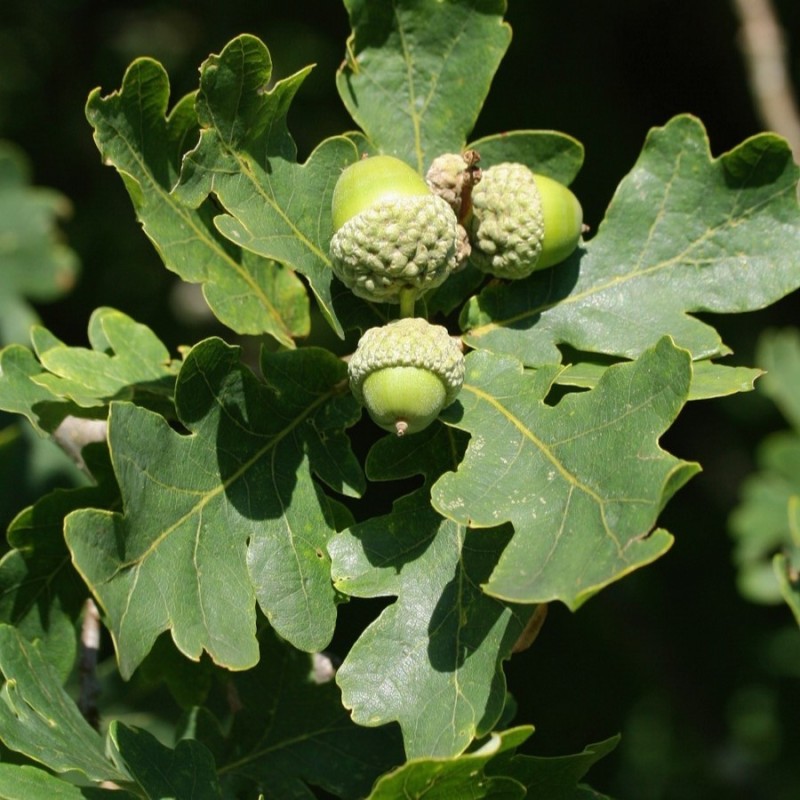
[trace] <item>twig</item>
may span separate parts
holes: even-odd
[[[84,615],[81,630],[79,665],[78,664],[80,690],[78,706],[83,716],[95,729],[99,729],[99,710],[97,704],[99,688],[96,672],[100,639],[100,623],[99,612],[92,598],[86,600],[84,607]]]
[[[741,23],[740,44],[748,72],[751,91],[757,111],[764,125],[785,138],[794,153],[795,161],[800,161],[800,111],[793,89],[787,63],[785,37],[771,0],[732,0],[733,8]]]

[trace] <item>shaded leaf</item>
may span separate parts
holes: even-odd
[[[105,756],[103,740],[82,717],[77,707],[62,688],[56,671],[42,656],[38,648],[26,641],[18,631],[7,625],[0,625],[0,669],[5,679],[0,695],[0,737],[6,746],[39,762],[56,772],[78,771],[92,781],[125,780],[125,774],[113,766]]]
[[[66,198],[54,190],[31,186],[29,165],[23,153],[9,143],[0,141],[0,343],[25,342],[30,325],[37,321],[37,316],[26,300],[45,301],[57,299],[74,286],[78,265],[76,254],[64,244],[57,226],[59,220],[70,212],[70,204]]]
[[[800,331],[796,328],[787,328],[780,330],[767,330],[759,338],[756,359],[757,363],[765,370],[766,374],[760,385],[765,394],[773,400],[794,430],[800,433]]]
[[[495,758],[518,747],[533,733],[532,727],[520,727],[508,731],[492,734],[480,749],[454,758],[426,758],[410,759],[407,763],[381,778],[366,800],[395,800],[399,797],[410,800],[477,800],[488,798],[508,800],[525,797],[525,788],[520,784],[502,777],[486,775],[486,770]]]
[[[0,621],[14,625],[21,634],[31,641],[38,641],[42,652],[64,681],[73,667],[76,654],[76,622],[89,591],[73,569],[63,532],[64,519],[71,511],[87,506],[111,508],[118,498],[118,492],[112,476],[107,454],[104,448],[87,457],[97,485],[65,490],[59,489],[43,496],[32,506],[19,513],[9,527],[7,537],[12,548],[0,561]]]
[[[498,65],[509,44],[511,33],[503,18],[506,8],[506,0],[388,0],[344,0],[353,32],[348,42],[347,58],[337,74],[336,82],[339,93],[350,114],[379,152],[396,155],[424,174],[433,158],[442,153],[461,151],[475,123]]]
[[[484,168],[504,162],[514,162],[524,164],[535,173],[548,176],[566,185],[571,184],[577,175],[583,163],[584,149],[582,144],[568,135],[553,131],[518,130],[485,137],[469,143],[468,147],[478,151],[481,157],[480,166]]]
[[[580,783],[586,774],[595,763],[613,751],[619,740],[619,736],[602,742],[586,746],[583,752],[573,755],[557,757],[539,757],[515,754],[506,760],[499,759],[489,765],[487,772],[492,773],[497,770],[500,774],[513,777],[525,786],[529,797],[551,800],[602,800],[606,797]]]
[[[176,800],[218,800],[222,797],[212,756],[201,743],[191,740],[179,741],[174,749],[163,746],[151,733],[114,722],[109,731],[109,737],[121,762],[148,798],[168,798]]]
[[[120,789],[104,789],[76,786],[35,767],[0,763],[0,796],[5,800],[135,800],[135,796]]]
[[[778,406],[794,428],[767,436],[761,441],[756,455],[757,471],[742,483],[740,503],[729,518],[729,530],[735,542],[734,553],[739,591],[749,600],[762,603],[776,603],[785,600],[798,618],[797,570],[800,565],[800,442],[800,407],[795,393],[800,389],[800,335],[796,329],[789,328],[779,331],[767,331],[758,339],[757,362],[766,368],[766,373],[759,386]]]
[[[364,728],[355,724],[342,704],[338,688],[333,681],[322,681],[316,676],[311,657],[288,646],[268,631],[261,633],[261,655],[257,668],[230,676],[239,707],[227,737],[211,736],[211,744],[216,750],[220,774],[225,785],[246,785],[255,791],[263,792],[267,800],[311,799],[316,796],[308,785],[319,786],[338,797],[354,800],[365,797],[377,777],[403,760],[402,747],[396,726],[387,726],[378,730]]]
[[[201,284],[209,307],[221,322],[241,334],[269,334],[288,347],[294,347],[294,337],[307,335],[309,330],[308,301],[304,286],[291,271],[272,261],[241,250],[218,233],[212,223],[217,210],[210,201],[192,209],[179,202],[171,192],[178,179],[181,162],[185,152],[197,140],[198,128],[194,94],[180,100],[168,114],[169,82],[163,67],[152,59],[140,58],[133,62],[125,73],[121,89],[102,98],[99,88],[90,93],[86,108],[87,118],[95,130],[94,138],[105,162],[114,166],[120,174],[131,197],[138,219],[168,268],[188,282]]]
[[[558,344],[566,343],[580,350],[633,358],[668,333],[697,360],[729,352],[713,328],[690,315],[694,312],[732,313],[760,309],[798,288],[800,241],[797,188],[799,170],[785,141],[770,133],[754,137],[719,158],[712,160],[705,131],[691,116],[678,116],[662,128],[651,130],[637,163],[618,188],[597,235],[562,264],[521,281],[491,285],[465,307],[461,321],[469,345],[515,356],[530,366],[559,362]]]
[[[323,141],[302,165],[296,162],[297,151],[286,125],[286,113],[310,68],[304,69],[268,88],[272,75],[271,57],[265,45],[254,36],[244,35],[232,40],[219,55],[211,55],[202,66],[197,111],[201,129],[200,142],[183,160],[180,182],[173,196],[196,207],[212,192],[228,213],[215,217],[214,224],[231,242],[304,273],[325,315],[339,335],[343,333],[333,310],[331,288],[333,279],[327,249],[332,232],[331,195],[341,170],[358,158],[354,144],[344,136]]]
[[[734,540],[734,561],[738,570],[737,581],[740,592],[751,601],[765,603],[778,603],[783,596],[777,575],[773,568],[773,556],[779,552],[793,548],[791,507],[800,497],[800,436],[786,430],[772,435],[760,442],[757,454],[758,471],[743,482],[740,492],[740,502],[729,518],[729,529]]]
[[[463,435],[437,425],[413,437],[384,437],[375,445],[368,459],[368,474],[371,479],[388,480],[424,474],[427,480],[422,488],[396,502],[390,515],[370,519],[334,537],[329,544],[336,587],[346,594],[364,597],[397,596],[397,602],[385,609],[353,645],[337,675],[345,703],[358,723],[373,726],[396,720],[401,724],[407,756],[452,756],[464,750],[474,738],[490,731],[500,716],[507,696],[502,666],[534,610],[531,606],[516,607],[484,595],[479,585],[486,581],[512,533],[509,527],[474,532],[437,514],[430,506],[430,486],[442,472],[456,467],[465,445]]]
[[[756,380],[763,375],[763,370],[744,367],[730,367],[706,360],[692,362],[692,376],[687,401],[709,399],[754,390]],[[613,364],[618,363],[616,359],[599,356],[593,359],[572,363],[559,373],[556,379],[557,384],[587,388],[594,388],[607,368]]]
[[[205,649],[217,664],[243,670],[256,663],[255,600],[278,632],[300,649],[318,650],[328,643],[335,623],[335,595],[331,585],[326,543],[333,530],[334,510],[312,477],[312,472],[338,492],[358,495],[364,481],[344,431],[361,413],[349,393],[341,393],[346,367],[328,352],[311,348],[261,355],[266,387],[238,363],[238,350],[214,338],[198,344],[187,356],[175,387],[178,418],[191,433],[185,436],[171,429],[161,416],[127,403],[113,403],[108,423],[112,461],[123,498],[124,514],[87,509],[68,516],[65,534],[76,566],[106,612],[123,676],[129,676],[162,632],[169,629],[179,650],[196,660]]]
[[[698,470],[697,465],[678,460],[659,448],[658,439],[673,421],[685,401],[691,374],[689,356],[666,339],[634,361],[609,368],[593,391],[567,394],[555,407],[544,402],[559,368],[544,368],[533,373],[524,372],[518,360],[485,352],[472,353],[467,359],[467,377],[458,401],[443,413],[447,421],[473,434],[466,455],[457,472],[444,475],[432,489],[432,502],[439,511],[459,523],[490,527],[510,520],[516,530],[485,588],[492,595],[520,602],[547,602],[558,598],[573,609],[604,586],[665,553],[673,540],[668,532],[652,528],[666,501]]]

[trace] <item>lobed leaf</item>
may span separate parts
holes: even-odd
[[[482,107],[494,74],[510,42],[510,28],[503,20],[507,2],[500,0],[345,0],[353,32],[348,42],[347,58],[337,74],[336,82],[339,93],[350,114],[379,152],[396,155],[424,174],[432,159],[441,153],[458,152],[462,149]]]
[[[339,690],[333,681],[320,676],[314,665],[316,660],[292,648],[265,629],[260,636],[261,654],[257,668],[231,676],[231,688],[240,707],[226,736],[201,724],[200,734],[215,750],[223,787],[248,785],[253,790],[250,796],[262,791],[267,797],[312,799],[315,795],[309,787],[318,786],[335,796],[353,800],[365,797],[378,776],[403,760],[402,748],[396,727],[387,726],[379,730],[369,730],[355,724],[341,702]]]
[[[31,186],[29,165],[24,154],[9,143],[0,142],[0,343],[7,344],[26,340],[29,326],[37,321],[37,316],[26,300],[45,301],[57,299],[73,287],[78,269],[78,260],[75,253],[62,242],[58,228],[58,220],[69,214],[70,205],[66,198],[54,190]]]
[[[758,469],[742,483],[740,502],[729,518],[729,530],[735,542],[734,551],[739,591],[750,601],[762,603],[786,602],[800,621],[797,584],[797,570],[800,563],[800,429],[800,406],[797,401],[796,392],[800,386],[800,336],[795,328],[767,331],[758,340],[757,361],[767,369],[759,387],[776,403],[794,429],[776,432],[762,440],[756,455]]]
[[[502,798],[525,798],[525,788],[515,780],[511,785],[499,776],[493,778],[484,772],[494,759],[520,746],[534,732],[532,727],[520,727],[491,735],[480,749],[454,758],[425,758],[411,759],[405,764],[379,780],[367,800],[392,800],[399,796],[429,800],[476,800],[498,796],[496,790],[503,789]]]
[[[293,347],[295,338],[309,333],[308,299],[302,283],[291,270],[271,260],[243,250],[221,236],[213,225],[217,210],[211,201],[190,208],[178,200],[172,189],[177,182],[184,152],[197,138],[199,129],[193,94],[182,98],[168,114],[169,82],[163,66],[149,58],[139,58],[128,67],[120,90],[103,97],[98,88],[89,95],[85,113],[94,130],[95,141],[105,162],[116,167],[132,199],[138,220],[158,251],[166,267],[190,283],[200,283],[210,308],[220,321],[240,334],[268,334],[287,347]]]
[[[466,305],[460,318],[467,342],[473,347],[516,356],[529,366],[560,362],[559,344],[567,344],[579,350],[634,358],[667,333],[695,359],[708,359],[729,352],[714,329],[691,314],[695,312],[731,313],[754,310],[770,304],[798,287],[800,240],[797,189],[799,170],[785,141],[773,134],[755,136],[716,160],[711,158],[707,137],[699,121],[689,116],[678,116],[662,128],[651,130],[636,165],[621,183],[595,236],[563,264],[518,282],[492,284]]]
[[[0,351],[0,409],[7,412],[24,415],[35,429],[42,435],[53,433],[70,413],[80,411],[76,405],[63,399],[35,381],[34,378],[43,375],[45,371],[32,352],[23,345],[8,345]]]
[[[65,681],[73,668],[76,654],[76,623],[89,592],[73,568],[63,533],[65,516],[74,510],[88,506],[112,508],[118,499],[118,492],[105,450],[87,455],[91,472],[98,484],[68,490],[58,489],[42,497],[32,506],[19,513],[9,526],[7,536],[11,548],[0,561],[0,622],[11,624],[30,641],[36,641],[49,662]]]
[[[514,606],[485,595],[480,589],[513,533],[508,526],[487,531],[473,531],[436,513],[430,506],[430,485],[444,471],[455,467],[464,447],[464,436],[438,425],[409,438],[383,437],[371,451],[367,465],[370,478],[385,480],[425,474],[426,485],[395,503],[391,514],[365,521],[332,538],[329,545],[336,588],[347,594],[362,597],[397,596],[397,601],[382,612],[352,647],[337,674],[345,706],[352,709],[355,722],[373,726],[396,720],[401,725],[407,757],[452,756],[464,750],[474,738],[490,731],[500,717],[507,696],[502,666],[535,609],[529,606]]]
[[[36,354],[18,344],[0,350],[0,409],[26,416],[40,434],[59,435],[59,427],[70,416],[86,420],[103,418],[112,399],[127,399],[174,416],[173,401],[174,385],[179,363],[171,359],[166,348],[150,329],[118,311],[108,308],[97,308],[90,318],[88,333],[91,349],[67,346],[45,328],[34,326],[31,335]]]
[[[336,137],[323,141],[302,165],[296,162],[296,148],[285,123],[290,104],[311,68],[304,69],[268,88],[272,75],[271,57],[265,45],[254,36],[242,35],[227,44],[220,54],[210,56],[202,66],[197,111],[201,132],[199,143],[183,160],[180,182],[171,196],[196,207],[212,193],[227,213],[215,217],[214,224],[229,241],[251,252],[284,264],[306,276],[323,313],[340,336],[343,332],[333,309],[332,290],[333,280],[327,248],[332,234],[331,196],[340,172],[357,158],[356,146],[346,137]]]
[[[774,433],[761,442],[757,454],[758,471],[744,480],[740,491],[741,497],[729,520],[729,529],[734,541],[734,559],[738,572],[737,580],[740,592],[751,601],[765,603],[779,602],[782,595],[773,567],[773,554],[800,548],[800,542],[792,543],[792,508],[800,496],[800,436],[790,431]]]
[[[0,695],[0,738],[6,746],[31,758],[60,773],[76,771],[93,781],[121,781],[126,778],[125,772],[115,767],[105,756],[103,739],[82,717],[77,707],[62,688],[57,672],[44,658],[37,647],[31,644],[16,630],[9,625],[0,624],[0,669],[5,679]]]
[[[755,381],[764,374],[763,370],[755,368],[725,366],[709,360],[692,361],[692,376],[687,401],[702,400],[725,396],[747,391],[752,391],[755,387]],[[613,358],[598,356],[578,360],[566,366],[557,376],[555,380],[557,384],[585,388],[594,388],[607,368],[619,361]]]
[[[136,800],[136,796],[120,789],[103,789],[91,787],[82,787],[65,781],[41,769],[31,766],[0,763],[0,796],[5,800]]]
[[[761,387],[765,394],[773,400],[794,430],[800,433],[800,331],[796,328],[787,328],[780,330],[767,330],[759,337],[756,360],[766,373],[761,383]]]
[[[115,721],[109,729],[109,738],[119,760],[127,770],[135,783],[148,798],[173,798],[177,800],[221,800],[222,796],[213,759],[210,752],[199,742],[192,740],[179,741],[174,749],[166,747],[147,731],[130,727]]]
[[[659,557],[671,546],[672,537],[666,531],[652,528],[666,501],[699,469],[697,465],[678,460],[659,448],[658,439],[678,415],[688,393],[691,371],[689,355],[665,338],[635,361],[610,367],[592,391],[567,394],[555,407],[544,402],[559,368],[544,368],[532,373],[524,371],[518,360],[482,351],[468,355],[466,380],[458,401],[443,413],[446,421],[473,434],[465,458],[456,472],[443,475],[432,488],[433,506],[458,524],[489,528],[510,521],[515,531],[484,589],[491,595],[518,602],[539,603],[558,599],[574,609],[604,586]]]
[[[52,394],[83,407],[106,406],[111,399],[134,399],[141,405],[148,405],[146,398],[150,395],[171,408],[175,378],[179,364],[171,359],[168,350],[149,328],[114,309],[101,307],[95,310],[90,318],[88,329],[89,339],[92,349],[67,346],[44,328],[37,327],[32,330],[31,336],[34,349],[44,371],[32,377],[33,382],[49,390]]]
[[[105,611],[123,675],[128,678],[162,632],[169,629],[179,650],[196,660],[205,649],[217,664],[243,670],[257,662],[255,600],[278,632],[302,650],[324,648],[332,635],[336,611],[326,546],[338,512],[316,484],[313,474],[341,493],[359,494],[364,480],[344,432],[360,414],[354,400],[340,389],[347,368],[328,352],[310,348],[262,355],[265,385],[238,363],[238,350],[214,338],[199,344],[186,356],[176,387],[176,414],[190,435],[175,432],[160,415],[127,403],[112,403],[108,434],[112,461],[122,496],[123,513],[86,509],[67,516],[66,537],[76,566]]]

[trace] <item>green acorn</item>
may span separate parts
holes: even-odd
[[[473,247],[471,260],[480,269],[501,278],[519,279],[565,260],[577,247],[582,231],[582,209],[576,197],[567,187],[548,177],[535,174],[525,165],[514,163],[502,163],[482,171],[481,182],[472,190],[472,215],[467,226]]]
[[[459,234],[456,216],[446,202],[431,192],[421,175],[402,160],[389,156],[380,155],[360,160],[343,171],[334,189],[332,203],[333,237],[329,246],[333,271],[339,279],[358,296],[374,302],[400,303],[402,298],[407,307],[413,308],[413,299],[442,283],[459,264]]]
[[[441,411],[456,399],[464,380],[464,357],[460,347],[444,327],[431,324],[421,318],[403,318],[383,326],[369,329],[362,336],[348,366],[351,391],[366,408],[375,423],[399,436],[423,430],[435,420]]]

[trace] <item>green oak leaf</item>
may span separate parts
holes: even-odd
[[[760,443],[756,456],[758,471],[744,479],[740,491],[740,501],[729,518],[729,530],[735,542],[733,556],[738,571],[737,580],[739,591],[751,601],[763,603],[778,603],[783,595],[773,567],[773,554],[792,547],[792,507],[800,498],[800,436],[792,431],[781,431],[767,437]]]
[[[26,640],[21,633],[8,625],[0,624],[0,670],[5,680],[0,693],[0,738],[7,747],[21,753],[59,773],[76,771],[93,781],[125,781],[125,771],[117,768],[106,758],[103,739],[82,716],[77,707],[61,686],[59,676],[37,647]]]
[[[490,732],[502,713],[507,691],[502,666],[533,613],[533,606],[514,606],[485,595],[479,586],[486,581],[512,533],[510,526],[476,532],[439,515],[430,505],[429,486],[445,471],[454,469],[465,446],[465,436],[438,424],[417,435],[405,438],[385,437],[372,448],[367,464],[368,476],[375,480],[390,480],[425,474],[425,486],[396,502],[390,514],[365,521],[332,538],[329,544],[335,586],[345,594],[362,597],[397,596],[397,601],[382,612],[353,645],[337,674],[345,706],[353,710],[353,719],[364,725],[380,725],[396,719],[402,728],[407,756],[412,758],[424,755],[451,756],[463,751],[475,737]]]
[[[761,603],[777,603],[784,599],[800,622],[797,572],[800,565],[800,404],[796,395],[800,388],[800,332],[794,328],[765,331],[758,340],[756,359],[767,372],[758,387],[773,400],[793,428],[773,433],[762,440],[756,453],[757,471],[744,480],[740,492],[740,502],[729,518],[729,531],[735,542],[734,551],[738,588],[747,599]]]
[[[0,409],[26,416],[40,435],[69,433],[68,426],[58,430],[68,416],[89,421],[103,418],[111,399],[127,399],[174,417],[173,399],[174,385],[179,363],[171,359],[168,350],[150,329],[117,310],[102,307],[93,312],[87,329],[91,349],[68,346],[43,327],[35,326],[30,333],[36,355],[20,345],[11,345],[0,351]]]
[[[492,734],[479,749],[452,758],[438,757],[410,758],[406,763],[379,779],[367,800],[395,800],[400,797],[409,800],[514,800],[527,796],[523,785],[517,781],[503,776],[487,774],[494,760],[512,752],[532,735],[533,727],[526,726]]]
[[[566,185],[571,184],[577,175],[583,163],[584,155],[583,145],[572,137],[558,132],[550,131],[517,130],[485,137],[469,143],[467,147],[476,150],[480,156],[480,167],[486,168],[499,163],[510,162],[522,163],[535,173],[548,176]]]
[[[47,301],[63,296],[74,285],[78,268],[78,257],[62,240],[57,226],[58,220],[69,213],[70,205],[67,199],[55,190],[30,186],[30,168],[25,154],[9,143],[0,141],[0,343],[25,342],[29,326],[37,321],[37,315],[26,300]]]
[[[596,235],[562,264],[521,281],[491,284],[465,306],[460,317],[466,341],[473,347],[514,355],[531,367],[560,361],[557,345],[564,343],[580,350],[633,358],[667,334],[696,359],[710,358],[728,352],[715,329],[691,315],[695,312],[733,313],[761,309],[800,286],[800,219],[797,196],[798,168],[785,141],[772,133],[755,136],[717,159],[711,158],[707,136],[699,121],[690,116],[681,116],[650,132],[635,167],[620,184]]]
[[[653,526],[666,501],[700,468],[663,452],[657,440],[676,418],[686,399],[691,375],[689,354],[665,338],[635,361],[608,368],[594,390],[567,394],[554,406],[545,402],[559,367],[548,367],[527,373],[518,360],[480,350],[467,356],[467,375],[458,401],[443,413],[444,420],[473,434],[466,455],[456,472],[443,475],[431,490],[434,507],[459,524],[490,528],[510,520],[516,530],[484,588],[491,595],[518,602],[537,603],[559,599],[573,609],[611,582],[661,556],[671,546],[672,535]]]
[[[76,652],[76,623],[88,594],[88,590],[73,568],[63,535],[64,519],[71,511],[88,506],[111,508],[118,502],[118,491],[114,482],[106,448],[95,444],[86,454],[86,462],[97,484],[73,489],[57,489],[43,496],[32,506],[19,513],[8,527],[7,538],[11,548],[0,561],[0,622],[12,624],[29,640],[36,641],[65,681],[74,665]]]
[[[196,207],[212,193],[227,212],[214,218],[214,224],[228,240],[252,252],[287,265],[306,276],[327,319],[341,336],[342,330],[332,307],[332,276],[327,246],[332,235],[331,196],[340,172],[357,158],[356,146],[344,136],[329,138],[318,146],[303,165],[296,162],[297,149],[285,123],[291,102],[311,68],[304,69],[268,88],[273,73],[269,51],[259,39],[245,34],[228,43],[220,54],[210,56],[202,66],[196,109],[201,128],[200,143],[184,157],[179,184],[172,196]]]
[[[52,394],[83,407],[107,406],[111,399],[133,400],[140,405],[171,408],[174,384],[180,363],[172,360],[166,347],[149,328],[115,309],[100,307],[91,314],[87,333],[92,349],[67,346],[45,328],[35,327],[31,333],[33,346],[44,372],[32,376],[33,382],[48,389]]]
[[[42,436],[53,433],[68,415],[81,413],[77,405],[58,396],[34,380],[47,373],[29,348],[14,343],[0,350],[0,410],[25,416],[37,432]]]
[[[316,797],[308,785],[318,786],[335,796],[355,800],[365,797],[378,776],[403,761],[402,743],[396,726],[386,726],[378,731],[356,725],[342,704],[339,690],[328,674],[323,675],[314,667],[320,656],[312,657],[289,646],[267,629],[260,633],[261,656],[255,669],[231,675],[227,692],[236,698],[238,710],[229,729],[224,734],[215,720],[198,720],[196,735],[210,746],[215,755],[224,789],[246,786],[251,789],[247,797],[263,793],[267,798],[309,800]]]
[[[199,742],[192,740],[180,740],[173,749],[166,747],[147,731],[127,726],[119,722],[113,722],[109,731],[109,737],[118,760],[127,770],[134,782],[148,798],[168,798],[176,800],[221,800],[222,796],[213,759],[210,752]]]
[[[268,334],[287,347],[293,347],[295,338],[309,334],[308,298],[302,283],[291,270],[268,259],[242,250],[220,235],[213,223],[217,210],[210,201],[191,208],[182,203],[171,192],[178,179],[183,153],[197,140],[198,128],[194,94],[183,97],[168,114],[169,90],[168,76],[161,65],[148,57],[134,61],[125,73],[121,89],[103,97],[98,88],[89,95],[85,111],[104,162],[116,167],[128,191],[142,227],[158,251],[166,267],[188,282],[201,284],[208,306],[221,322],[240,334]]]
[[[776,405],[795,431],[800,432],[800,331],[796,328],[787,328],[780,330],[767,330],[760,336],[755,361],[767,372],[759,385],[763,391]]]
[[[764,374],[763,370],[755,368],[725,366],[709,360],[692,361],[692,376],[687,401],[710,399],[753,390],[755,386],[755,381]],[[566,366],[556,377],[556,384],[586,388],[594,388],[607,368],[619,360],[601,355],[582,354],[581,358]]]
[[[512,777],[524,785],[527,791],[527,797],[551,800],[610,800],[606,796],[600,794],[581,782],[591,767],[598,761],[614,750],[619,741],[619,736],[598,743],[589,745],[582,752],[573,755],[553,757],[542,757],[514,754],[496,760],[488,766],[487,773]]]
[[[495,72],[510,42],[511,30],[502,18],[506,10],[506,0],[344,0],[353,32],[349,38],[347,56],[336,77],[338,91],[350,114],[378,150],[402,158],[423,174],[434,157],[444,152],[458,152],[462,149],[483,105]]]
[[[261,354],[265,385],[238,362],[238,349],[212,338],[197,345],[186,357],[176,385],[176,415],[190,435],[175,432],[161,416],[129,403],[112,403],[107,436],[125,510],[121,514],[87,508],[67,516],[66,537],[77,568],[103,608],[116,648],[122,675],[128,677],[147,654],[159,634],[168,629],[179,650],[196,661],[205,649],[216,663],[234,669],[247,669],[257,661],[255,600],[276,630],[300,649],[315,650],[327,645],[337,616],[326,548],[338,511],[316,483],[313,474],[340,493],[359,495],[364,480],[344,431],[361,413],[346,388],[346,365],[326,351],[313,348]]]
[[[41,769],[31,766],[0,763],[0,796],[5,800],[139,800],[136,795],[118,788],[112,789],[78,786],[56,777]]]

